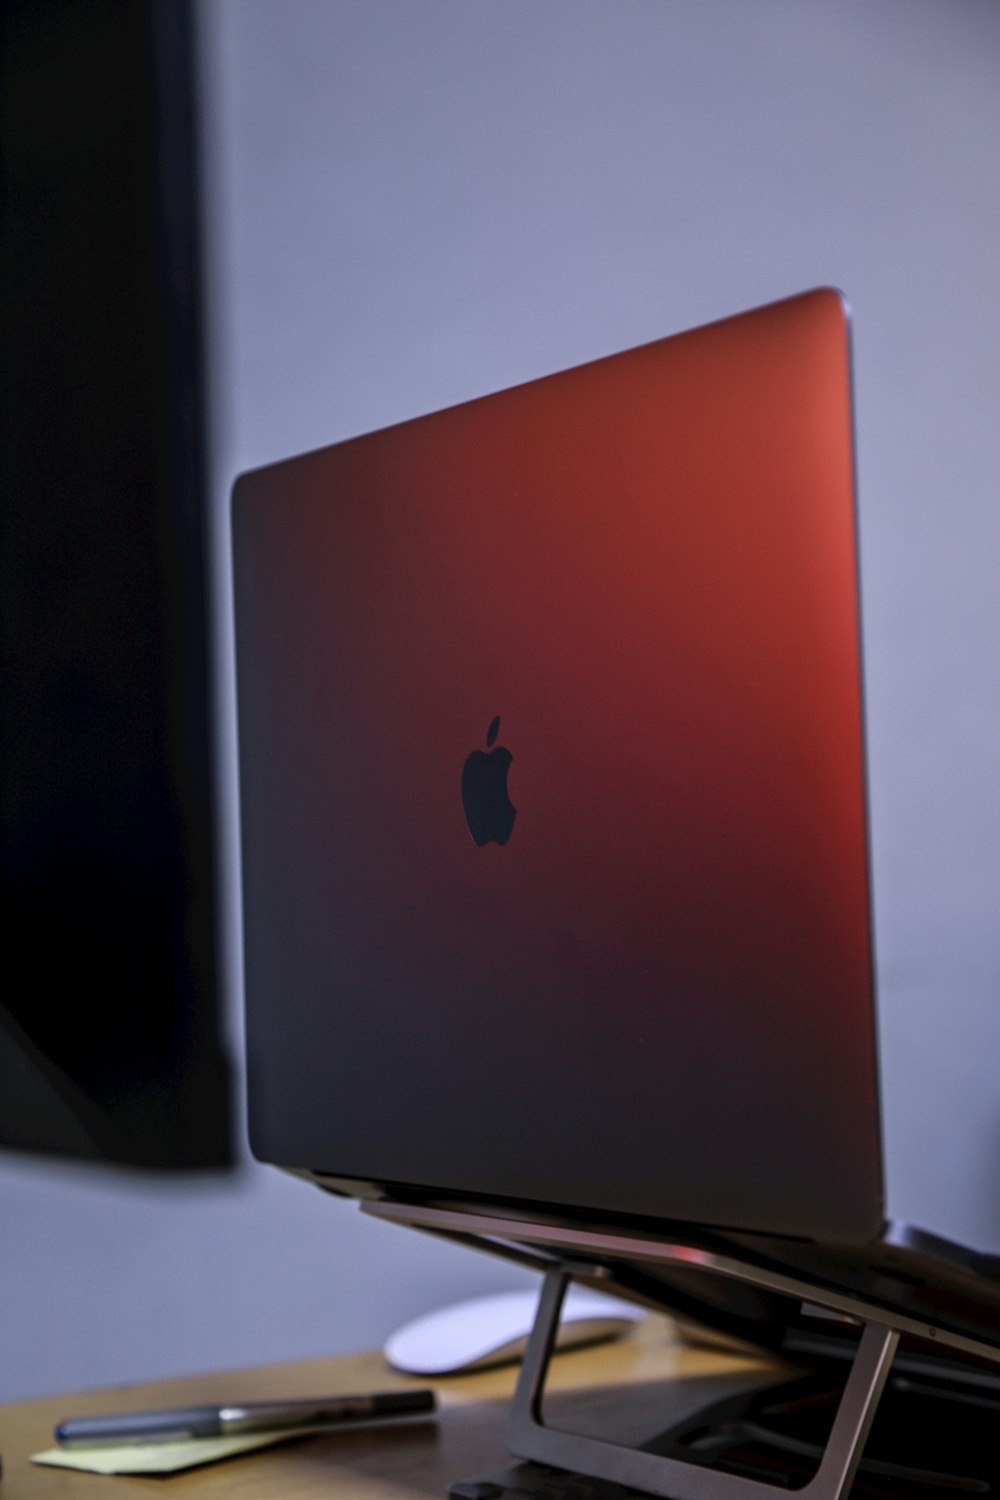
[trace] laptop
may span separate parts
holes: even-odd
[[[255,1155],[335,1190],[463,1237],[463,1215],[511,1228],[511,1242],[583,1244],[628,1294],[655,1302],[660,1291],[709,1323],[766,1344],[788,1336],[788,1317],[764,1296],[613,1248],[657,1235],[739,1255],[1000,1347],[1000,1279],[995,1259],[888,1219],[882,1158],[868,857],[848,308],[840,292],[824,288],[241,476],[233,503],[250,1138]]]

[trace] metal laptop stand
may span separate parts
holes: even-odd
[[[617,1262],[694,1266],[765,1291],[815,1306],[861,1327],[860,1340],[819,1465],[812,1478],[795,1492],[806,1500],[843,1500],[850,1491],[900,1338],[906,1334],[954,1354],[1000,1365],[1000,1342],[988,1343],[834,1290],[710,1250],[628,1233],[607,1233],[503,1219],[484,1214],[379,1201],[363,1205],[368,1213],[499,1254],[545,1271],[541,1300],[508,1417],[507,1444],[516,1456],[565,1472],[566,1494],[598,1496],[634,1491],[675,1500],[775,1500],[778,1485],[667,1456],[551,1428],[543,1421],[542,1406],[546,1375],[555,1343],[563,1297],[572,1277],[615,1279],[606,1267]],[[455,1500],[498,1500],[501,1495],[559,1495],[558,1476],[551,1475],[538,1486],[511,1483],[514,1470],[490,1479],[457,1484],[450,1491]],[[900,1480],[928,1481],[932,1476],[890,1465]],[[603,1482],[594,1487],[572,1476],[590,1476]],[[947,1475],[935,1475],[935,1486],[949,1488]],[[670,1289],[664,1287],[663,1306],[672,1306]],[[954,1488],[970,1489],[956,1479]]]

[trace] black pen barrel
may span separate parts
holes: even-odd
[[[388,1416],[433,1411],[436,1406],[436,1395],[431,1389],[423,1389],[382,1393],[372,1397],[374,1415]]]

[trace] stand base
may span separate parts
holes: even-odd
[[[537,1315],[508,1420],[508,1446],[516,1455],[572,1473],[585,1474],[668,1500],[774,1500],[774,1479],[707,1466],[667,1452],[631,1448],[547,1426],[541,1413],[544,1384],[558,1329],[561,1306],[571,1276],[564,1270],[551,1270],[545,1277]],[[814,1473],[800,1487],[807,1500],[841,1500],[849,1491],[901,1335],[888,1319],[875,1321],[867,1308],[857,1351]]]

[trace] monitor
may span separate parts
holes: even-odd
[[[212,688],[191,5],[185,0],[129,5],[99,0],[80,8],[13,0],[3,8],[2,300],[5,354],[12,377],[5,382],[0,458],[2,600],[0,748],[5,984],[0,1007],[0,1146],[149,1168],[221,1167],[233,1161],[230,1077],[223,1041],[223,1001],[217,934]]]

